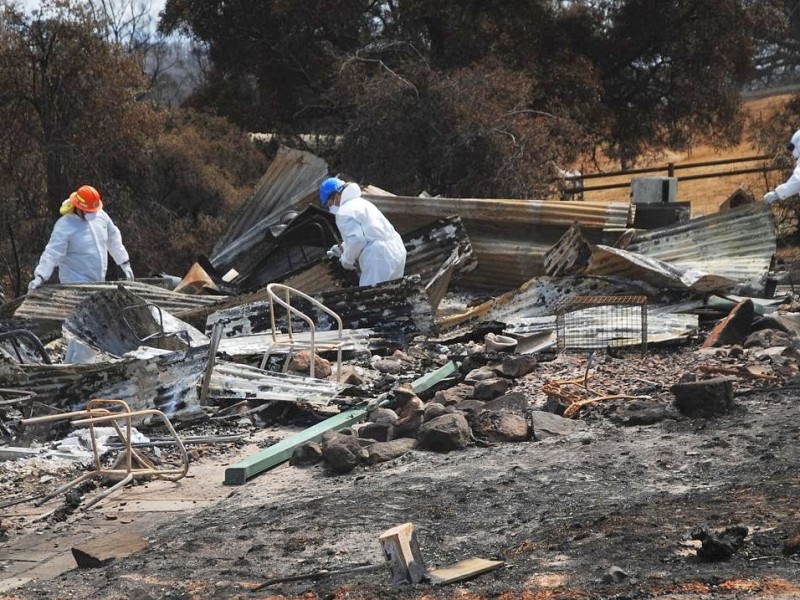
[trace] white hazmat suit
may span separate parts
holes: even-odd
[[[122,267],[127,279],[133,279],[133,274],[129,264],[129,255],[122,242],[120,231],[107,214],[102,209],[94,213],[85,213],[85,219],[74,213],[67,214],[59,218],[54,227],[51,236],[34,272],[36,284],[30,289],[35,289],[39,283],[47,281],[51,276],[55,268],[59,267],[59,279],[61,283],[91,283],[105,280],[109,254]]]
[[[797,160],[793,173],[786,182],[776,187],[774,191],[770,191],[764,196],[763,200],[768,204],[776,200],[783,199],[796,194],[800,193],[800,129],[791,136],[790,145],[792,156]]]
[[[400,236],[391,224],[375,205],[362,197],[360,187],[355,183],[348,183],[342,191],[339,205],[335,215],[337,227],[343,239],[340,261],[343,267],[354,270],[357,262],[361,271],[359,286],[371,285],[403,277],[406,258],[406,249]]]

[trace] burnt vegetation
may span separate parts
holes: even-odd
[[[658,151],[702,143],[724,146],[740,142],[742,134],[741,90],[793,83],[800,60],[797,43],[800,14],[791,1],[776,0],[516,2],[353,1],[257,2],[209,0],[169,0],[156,20],[142,1],[128,17],[123,4],[112,1],[45,1],[32,13],[8,1],[0,2],[0,118],[0,279],[8,297],[21,294],[57,215],[58,204],[78,185],[89,182],[102,190],[108,211],[120,225],[138,274],[184,271],[198,255],[208,252],[234,209],[248,197],[279,142],[303,149],[311,136],[325,136],[326,145],[312,148],[336,170],[399,194],[431,193],[459,197],[546,198],[554,165],[569,165],[601,154],[627,168]],[[795,99],[773,121],[760,124],[758,146],[770,151],[781,148],[800,110]],[[246,132],[271,132],[273,144],[257,148]],[[169,51],[182,34],[183,51]]]

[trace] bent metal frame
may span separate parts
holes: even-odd
[[[153,477],[171,481],[178,481],[188,473],[189,459],[184,445],[171,423],[164,413],[155,409],[147,409],[132,411],[125,401],[114,399],[94,399],[88,401],[84,410],[61,414],[29,418],[21,421],[25,425],[39,424],[72,418],[73,426],[89,426],[94,462],[94,470],[85,472],[77,478],[53,491],[35,502],[36,507],[85,481],[97,477],[121,478],[118,482],[95,497],[82,508],[86,510],[135,479]],[[173,437],[181,459],[181,466],[159,468],[135,450],[132,446],[132,421],[147,416],[155,417],[163,423]],[[95,426],[108,423],[113,427],[124,446],[119,460],[110,469],[103,466],[98,448]],[[122,428],[117,421],[124,421]]]

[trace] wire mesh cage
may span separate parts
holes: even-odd
[[[640,349],[643,355],[647,350],[647,296],[620,295],[618,296],[572,296],[561,300],[556,308],[557,345],[559,352],[612,348],[617,349]]]

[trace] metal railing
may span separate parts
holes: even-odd
[[[273,343],[267,350],[262,361],[261,368],[265,366],[272,348],[280,344],[289,346],[290,349],[301,343],[295,339],[292,323],[292,316],[299,318],[308,325],[310,340],[310,377],[315,377],[316,335],[316,325],[313,319],[295,307],[291,306],[291,297],[296,296],[305,300],[318,310],[323,312],[333,318],[337,325],[338,337],[335,345],[337,353],[337,383],[341,376],[342,346],[344,342],[342,321],[339,315],[312,297],[300,291],[285,285],[276,283],[271,283],[266,287],[269,301],[271,332]],[[275,315],[276,313],[275,304],[286,309],[288,345],[284,340],[279,341]],[[279,297],[280,292],[284,297]]]

